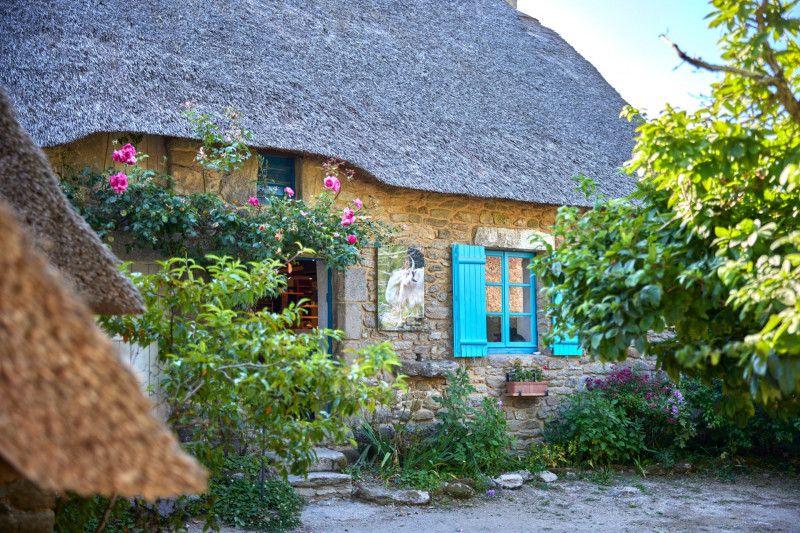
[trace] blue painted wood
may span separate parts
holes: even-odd
[[[501,316],[502,334],[502,342],[488,342],[489,353],[534,353],[538,346],[538,334],[536,326],[536,309],[535,278],[531,272],[528,283],[510,283],[509,278],[509,257],[516,257],[526,259],[532,258],[534,254],[521,252],[488,251],[485,256],[501,257],[502,265],[502,274],[501,283],[486,283],[487,286],[502,286],[502,314],[490,313],[494,316]],[[531,310],[527,313],[511,313],[509,299],[510,287],[522,287],[530,291]],[[531,336],[532,342],[521,342],[511,341],[510,318],[516,316],[530,317],[531,325]]]
[[[485,277],[485,252],[482,246],[453,245],[453,295],[454,317],[454,356],[459,357],[485,357],[487,353]]]
[[[273,156],[258,154],[257,195],[260,202],[267,202],[272,197],[282,198],[285,194],[284,190],[287,186],[295,189],[295,158]]]
[[[551,349],[554,356],[582,356],[582,348],[579,342],[578,336],[574,336],[563,339],[556,337],[555,342],[551,345]],[[558,293],[555,298],[555,303],[560,303],[563,297],[562,293]]]

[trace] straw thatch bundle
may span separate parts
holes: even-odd
[[[618,116],[625,102],[594,68],[556,33],[498,0],[233,0],[134,2],[115,0],[64,3],[22,0],[0,3],[0,79],[23,114],[22,123],[42,147],[63,144],[96,132],[140,132],[187,138],[188,126],[179,113],[188,99],[205,111],[219,112],[231,103],[241,110],[256,147],[342,158],[388,185],[413,189],[559,205],[590,205],[570,178],[579,172],[600,182],[599,191],[616,198],[632,191],[635,181],[616,170],[632,154],[634,127]]]
[[[5,199],[14,209],[18,221],[25,226],[38,249],[48,257],[50,263],[59,269],[84,302],[97,314],[136,314],[144,312],[144,304],[133,283],[119,271],[119,261],[102,243],[85,221],[75,212],[62,192],[48,159],[17,122],[13,108],[5,92],[0,87],[0,199]]]
[[[152,405],[142,396],[136,377],[120,363],[109,338],[97,328],[92,312],[81,297],[89,301],[94,312],[143,311],[143,302],[134,285],[117,270],[117,261],[68,204],[43,154],[17,123],[7,98],[0,88],[0,314],[0,457],[20,474],[43,488],[152,498],[205,490],[205,472],[194,459],[181,451],[175,438],[151,413]]]
[[[97,327],[90,310],[69,291],[64,281],[33,248],[8,206],[0,201],[0,324],[0,455],[22,475],[44,488],[127,496],[142,495],[146,499],[205,490],[205,472],[193,459],[181,451],[176,440],[150,413],[152,405],[141,394],[137,380],[116,358],[111,342]]]

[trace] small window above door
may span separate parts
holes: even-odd
[[[295,181],[295,159],[290,157],[282,157],[260,154],[258,154],[257,195],[259,202],[263,203],[268,202],[272,197],[283,198],[285,195],[284,188],[289,187],[296,190]]]

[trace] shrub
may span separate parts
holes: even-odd
[[[572,460],[578,463],[587,463],[593,466],[633,462],[645,449],[643,425],[640,420],[629,417],[618,399],[609,398],[592,391],[573,394],[556,419],[550,422],[548,428],[548,439],[559,446],[570,449],[573,453]]]
[[[768,416],[763,409],[756,407],[754,414],[742,428],[720,414],[719,405],[723,395],[722,383],[715,379],[711,385],[706,385],[697,379],[688,379],[681,382],[688,403],[696,418],[698,438],[693,442],[693,447],[717,455],[724,452],[739,453],[746,451],[762,454],[800,453],[800,418],[783,419]]]
[[[470,383],[467,371],[460,368],[456,373],[448,375],[448,384],[442,397],[435,398],[442,406],[441,422],[428,434],[419,432],[407,424],[399,424],[389,434],[363,422],[362,432],[368,443],[362,453],[362,462],[370,461],[377,466],[385,478],[399,473],[401,483],[420,488],[438,484],[442,475],[469,476],[480,478],[497,472],[505,468],[510,462],[508,451],[515,440],[507,434],[507,425],[501,401],[483,398],[480,409],[471,406],[469,397],[475,390]]]
[[[676,446],[682,449],[695,432],[690,413],[690,409],[680,389],[663,373],[648,373],[627,368],[615,371],[603,378],[586,380],[586,390],[614,401],[625,411],[627,418],[640,422],[643,429],[645,446],[649,449],[662,449]]]

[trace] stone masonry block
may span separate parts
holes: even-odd
[[[363,319],[362,317],[363,313],[361,304],[357,303],[341,303],[337,305],[337,328],[344,331],[346,339],[360,339],[361,337]]]
[[[367,270],[360,268],[349,268],[340,275],[337,284],[336,299],[340,302],[363,302],[367,301]]]

